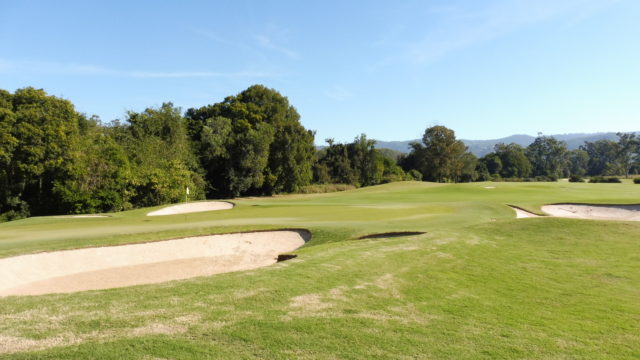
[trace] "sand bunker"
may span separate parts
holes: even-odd
[[[530,212],[515,206],[509,205],[508,206],[510,207],[514,210],[516,214],[516,218],[520,219],[521,218],[530,218],[539,217],[541,216],[531,212]]]
[[[541,210],[550,215],[558,217],[586,219],[605,220],[640,221],[640,205],[606,205],[584,204],[555,204],[551,205],[544,205]]]
[[[0,296],[17,295],[36,295],[52,293],[64,293],[147,284],[263,267],[275,263],[279,254],[293,251],[310,239],[310,232],[303,230],[287,230],[202,236],[164,241],[118,246],[101,247],[33,254],[0,259]]]
[[[222,201],[204,201],[202,202],[194,202],[181,204],[165,207],[165,208],[148,213],[147,216],[157,216],[170,215],[191,213],[200,212],[219,210],[227,210],[233,208],[234,204],[230,202]]]

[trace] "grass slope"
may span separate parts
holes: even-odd
[[[301,227],[311,229],[314,239],[298,251],[299,258],[262,269],[144,286],[72,294],[0,298],[0,358],[96,358],[119,359],[158,358],[292,358],[320,359],[403,358],[604,358],[640,358],[640,223],[541,218],[517,220],[506,204],[513,204],[537,212],[544,203],[565,202],[640,203],[640,187],[629,184],[513,183],[489,184],[458,184],[396,183],[332,194],[239,199],[234,210],[153,218],[143,216],[149,209],[113,214],[111,218],[80,219],[34,218],[0,225],[0,257],[47,250],[164,239],[179,236],[256,229]],[[353,240],[360,235],[391,231],[427,231],[424,235],[383,239]]]

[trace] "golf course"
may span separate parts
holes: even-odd
[[[0,358],[5,359],[218,359],[366,359],[384,358],[403,359],[578,359],[637,359],[640,355],[640,222],[567,218],[546,215],[541,207],[551,204],[640,204],[640,186],[625,179],[622,184],[551,182],[482,182],[458,184],[406,181],[325,194],[298,194],[230,199],[223,208],[200,206],[201,212],[146,216],[166,206],[80,217],[64,216],[33,217],[0,224],[0,262],[27,255],[39,256],[67,253],[71,250],[114,249],[222,234],[244,235],[275,234],[264,241],[277,241],[279,234],[306,234],[285,253],[298,256],[278,263],[271,252],[269,261],[248,269],[204,275],[167,276],[167,281],[86,291],[47,291],[40,295],[0,296]],[[542,216],[519,219],[511,206]],[[166,272],[187,271],[176,264],[164,268]],[[127,272],[120,266],[112,271]]]

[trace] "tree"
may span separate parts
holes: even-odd
[[[422,148],[414,146],[414,151],[421,154],[424,159],[420,162],[423,179],[440,182],[453,181],[457,181],[461,175],[464,165],[463,157],[466,151],[466,147],[462,141],[456,140],[454,131],[442,126],[436,126],[426,129],[422,139],[423,146]]]
[[[495,153],[489,153],[483,157],[478,160],[480,164],[480,169],[486,169],[486,172],[490,175],[499,175],[503,167],[502,161],[499,156]]]
[[[465,152],[461,157],[462,167],[460,172],[456,178],[456,182],[472,182],[478,179],[479,175],[476,169],[477,168],[478,158],[473,154],[469,152]]]
[[[617,159],[619,164],[621,168],[624,172],[626,178],[630,177],[629,176],[629,172],[631,168],[634,164],[640,154],[639,155],[640,143],[640,139],[636,137],[635,133],[617,133],[618,138],[618,146]]]
[[[328,147],[324,150],[315,166],[319,179],[333,183],[337,183],[359,185],[359,175],[352,165],[349,153],[349,148],[346,144],[337,143],[332,139],[327,139]],[[323,173],[326,168],[326,179]]]
[[[71,161],[65,165],[65,178],[57,179],[54,183],[53,192],[57,199],[62,213],[85,213],[104,212],[125,210],[132,205],[128,203],[130,194],[129,189],[131,178],[131,168],[127,155],[124,150],[107,132],[96,119],[91,119],[81,126],[81,139],[72,153]]]
[[[3,92],[1,96],[0,125],[0,135],[3,139],[0,152],[0,156],[3,167],[0,177],[4,177],[5,187],[1,212],[8,212],[16,214],[11,216],[25,216],[30,213],[40,215],[50,214],[58,211],[52,191],[54,182],[63,176],[64,164],[71,160],[71,152],[79,139],[79,123],[83,118],[69,101],[48,95],[44,91],[28,87],[18,90],[12,95]]]
[[[235,96],[229,96],[223,102],[187,111],[188,133],[195,145],[201,163],[206,172],[206,179],[210,183],[209,196],[235,196],[246,193],[259,194],[270,194],[280,192],[291,192],[309,183],[312,178],[312,161],[315,151],[313,143],[314,133],[304,128],[300,123],[300,116],[294,107],[289,104],[288,99],[276,91],[260,85],[254,85]]]
[[[531,163],[534,176],[547,176],[559,178],[563,175],[567,165],[568,157],[567,159],[568,152],[565,141],[559,141],[553,137],[543,136],[538,136],[533,143],[528,146],[525,153]]]
[[[607,140],[599,140],[594,142],[587,142],[579,148],[583,150],[588,154],[589,157],[587,174],[592,176],[599,175],[616,175],[622,173],[624,170],[620,168],[620,164],[618,160],[618,155],[620,152],[618,142]]]
[[[589,162],[589,154],[584,150],[580,149],[576,149],[568,152],[568,159],[569,163],[568,167],[570,175],[574,175],[583,176],[587,173]]]
[[[525,178],[531,176],[532,167],[530,161],[526,156],[523,147],[517,144],[513,143],[507,145],[502,143],[494,145],[495,154],[499,157],[502,164],[502,168],[499,175],[504,178]]]
[[[15,125],[16,120],[12,104],[12,96],[8,91],[0,90],[0,217],[5,213],[12,211],[13,205],[17,200],[11,190],[10,167],[12,164],[13,153],[18,144],[18,140],[14,135],[12,130]],[[15,217],[12,213],[10,218]]]
[[[375,140],[367,139],[366,134],[362,134],[355,138],[353,142],[347,145],[347,152],[356,177],[358,185],[363,186],[367,186],[379,184],[381,182],[384,171],[384,163],[382,157],[375,148]]]
[[[181,114],[181,110],[170,103],[164,103],[160,108],[147,108],[142,113],[129,112],[127,118],[126,125],[113,124],[112,131],[113,135],[124,148],[128,156],[131,167],[131,201],[134,206],[152,206],[180,201],[184,199],[186,188],[190,187],[192,199],[204,198],[204,183],[199,172],[199,165],[192,152],[186,130],[185,120]]]

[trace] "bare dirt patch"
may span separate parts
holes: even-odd
[[[148,213],[147,216],[158,216],[171,215],[192,213],[199,212],[222,210],[226,210],[231,209],[235,206],[233,203],[225,201],[203,201],[201,202],[194,202],[174,205],[170,206],[154,211]]]
[[[129,245],[91,248],[25,255],[0,259],[0,296],[17,295],[37,295],[51,293],[65,293],[163,282],[226,272],[254,269],[275,263],[279,254],[292,251],[303,245],[310,237],[310,233],[303,230],[286,230],[201,236],[196,237]]]

